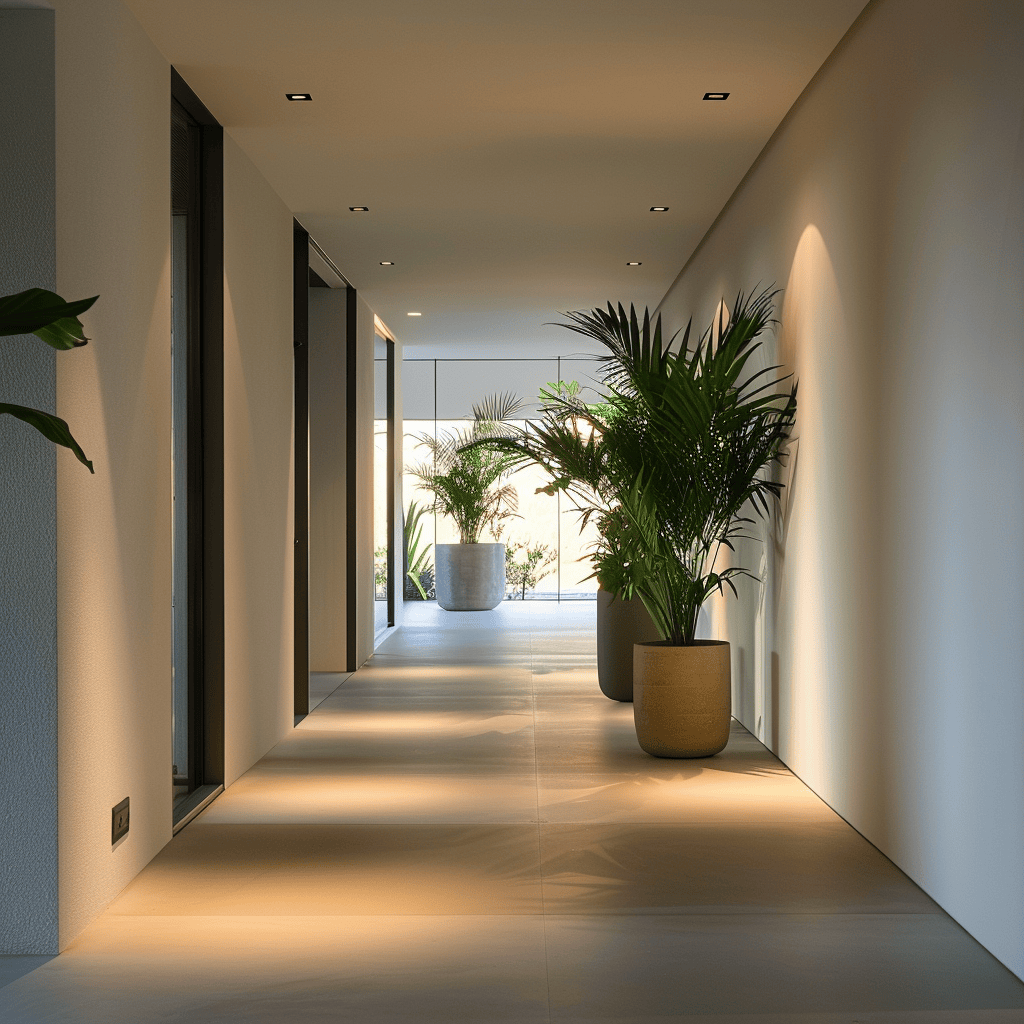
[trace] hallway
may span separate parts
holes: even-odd
[[[505,603],[492,612],[456,616],[427,605],[407,605],[407,625],[389,637],[370,663],[337,688],[279,745],[178,836],[66,952],[0,989],[0,1020],[19,1024],[149,1022],[304,1022],[492,1021],[739,1022],[1023,1022],[1024,986],[738,725],[724,754],[702,762],[652,760],[635,745],[631,707],[605,700],[595,682],[592,604]],[[5,958],[6,978],[35,965],[33,958]]]

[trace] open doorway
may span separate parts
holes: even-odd
[[[222,129],[180,76],[173,69],[170,120],[171,189],[171,385],[172,697],[171,706],[173,802],[173,826],[176,831],[188,823],[222,789],[224,754],[223,407],[223,152]]]
[[[395,342],[375,332],[374,339],[374,629],[375,645],[388,628],[395,625],[396,578],[395,521],[395,486],[396,472],[395,449],[396,416],[395,403]]]

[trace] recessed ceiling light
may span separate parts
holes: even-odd
[[[706,101],[724,101],[729,97],[730,93],[728,92],[706,92],[702,98]]]
[[[654,206],[650,208],[650,212],[668,212],[669,208],[666,206]]]
[[[639,266],[643,264],[639,261],[629,261],[628,263],[627,261],[627,266]]]
[[[391,261],[381,261],[380,264],[382,266],[392,266],[395,264]]]
[[[286,98],[290,101],[312,101],[312,96],[308,93],[286,93]]]
[[[350,206],[349,209],[352,212],[369,212],[369,207],[365,206]]]
[[[417,317],[418,317],[422,315],[422,313],[420,312],[407,312],[406,316]]]

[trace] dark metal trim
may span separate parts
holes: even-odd
[[[171,68],[171,97],[199,124],[198,151],[193,162],[198,210],[198,250],[190,261],[195,308],[193,318],[199,329],[190,333],[187,353],[189,501],[188,519],[190,592],[189,631],[189,684],[194,698],[191,728],[194,745],[189,765],[189,784],[195,790],[224,782],[224,666],[225,652],[224,596],[224,389],[223,275],[224,271],[223,190],[223,130],[176,70]]]
[[[185,344],[186,376],[186,469],[187,657],[188,720],[186,785],[190,793],[203,784],[204,729],[203,584],[203,452],[201,443],[203,418],[202,397],[203,286],[202,203],[202,129],[175,96],[172,103],[173,112],[188,122],[188,200],[186,209],[187,231],[186,271],[187,275],[187,332]]]
[[[346,651],[346,671],[353,672],[357,669],[358,612],[357,531],[358,505],[357,496],[358,448],[358,418],[357,411],[358,379],[357,290],[349,285],[347,289],[345,401],[346,405]]]
[[[349,281],[315,239],[309,238],[309,246],[315,252],[346,287],[353,287]]]
[[[176,834],[192,821],[216,799],[226,789],[222,784],[203,786],[186,796],[174,809],[172,836]]]
[[[398,582],[395,534],[396,516],[395,502],[396,464],[395,452],[396,430],[395,381],[396,368],[395,359],[395,342],[390,339],[384,339],[386,347],[386,393],[387,449],[386,467],[387,479],[387,535],[388,539],[387,572],[387,623],[389,627],[396,625],[396,591]]]
[[[293,224],[293,325],[295,442],[294,473],[294,583],[293,596],[294,644],[293,674],[294,682],[294,716],[305,716],[309,711],[309,406],[308,379],[309,327],[309,234],[296,219]]]
[[[179,102],[196,122],[201,125],[220,126],[217,120],[188,85],[175,68],[171,66],[171,96]]]

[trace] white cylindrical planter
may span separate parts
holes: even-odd
[[[500,604],[505,594],[505,548],[503,543],[479,543],[475,544],[435,544],[435,592],[439,606],[450,611],[490,610]]]

